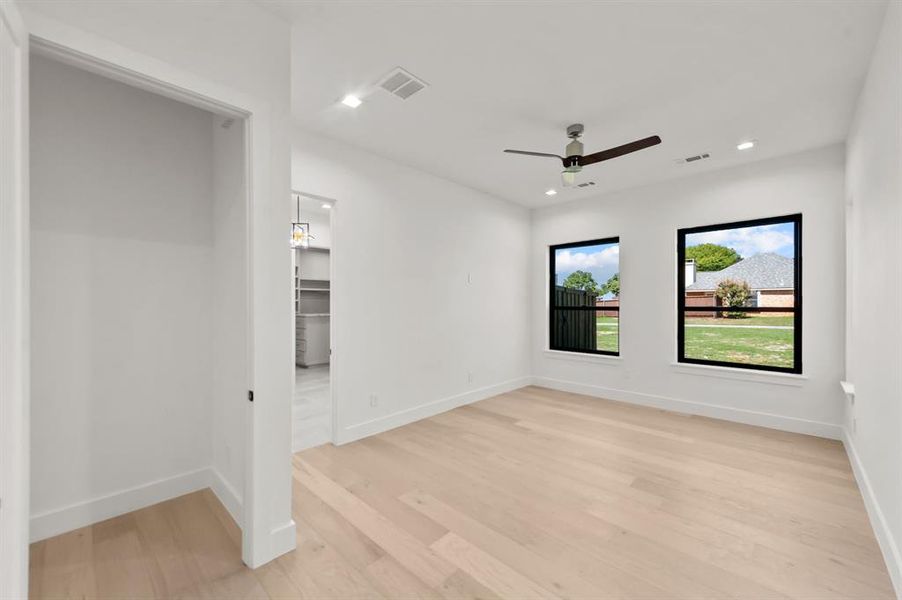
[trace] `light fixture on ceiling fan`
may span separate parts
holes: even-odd
[[[565,151],[566,157],[555,154],[507,149],[503,151],[508,153],[555,158],[561,160],[564,168],[561,173],[562,185],[566,187],[573,187],[576,183],[576,177],[584,166],[611,159],[647,148],[661,143],[660,137],[656,135],[587,155],[583,155],[584,147],[580,139],[585,127],[581,124],[573,124],[567,127],[566,133],[571,140],[566,147]]]

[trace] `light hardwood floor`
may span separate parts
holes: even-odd
[[[298,525],[298,550],[252,572],[240,563],[238,530],[209,491],[192,494],[32,545],[32,597],[369,598],[893,598],[891,585],[841,443],[529,387],[341,447],[321,446],[294,455],[294,516]]]

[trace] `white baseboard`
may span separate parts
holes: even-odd
[[[33,515],[30,519],[30,538],[32,542],[40,540],[86,526],[172,498],[206,488],[209,484],[209,475],[207,467],[152,482],[75,504]]]
[[[82,502],[45,512],[32,515],[30,519],[30,541],[34,542],[80,528],[186,494],[210,487],[240,527],[241,525],[241,499],[214,468],[208,467],[152,482]]]
[[[860,459],[851,436],[846,428],[843,428],[843,442],[851,464],[854,474],[863,498],[870,521],[887,566],[897,597],[902,599],[902,555],[889,527],[884,514],[872,487],[866,471]]]
[[[271,545],[273,552],[273,557],[277,557],[287,553],[295,549],[297,542],[296,525],[293,519],[288,522],[273,529],[270,534],[271,538]]]
[[[228,512],[240,529],[243,527],[242,497],[222,476],[220,472],[214,467],[210,467],[208,470],[210,488]]]
[[[242,558],[245,564],[251,568],[255,569],[295,549],[297,544],[297,529],[294,520],[289,519],[288,521],[271,529],[268,536],[251,536],[258,538],[255,545],[254,540],[244,540],[251,543],[242,543]]]
[[[842,426],[835,424],[808,420],[762,412],[696,402],[661,396],[537,376],[532,378],[532,383],[537,386],[568,392],[581,394],[689,414],[704,416],[757,426],[839,440],[842,440]]]
[[[351,442],[445,412],[449,410],[517,389],[532,384],[532,377],[519,378],[473,390],[464,393],[393,413],[385,416],[346,427],[337,432],[335,443],[340,445]]]

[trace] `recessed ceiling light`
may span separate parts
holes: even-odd
[[[348,94],[342,99],[341,103],[349,107],[354,108],[358,107],[362,104],[362,100],[358,97],[354,95]]]
[[[324,203],[320,206],[324,209],[331,209],[332,207],[332,205],[328,203]]]
[[[748,150],[754,148],[756,144],[756,140],[749,140],[740,143],[736,146],[737,150]]]
[[[545,193],[545,195],[549,196],[553,196],[557,194],[557,191],[554,189],[548,189]]]

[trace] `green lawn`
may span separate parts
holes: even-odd
[[[685,328],[686,351],[684,355],[688,358],[783,367],[791,367],[793,363],[793,345],[794,341],[793,320],[792,316],[752,316],[739,319],[688,318],[685,323],[692,326]],[[596,317],[597,350],[617,351],[619,342],[619,325],[617,317]],[[777,329],[744,328],[751,325],[781,327]]]
[[[596,317],[596,349],[604,351],[617,352],[619,345],[619,325],[617,317]]]
[[[770,329],[762,329],[742,327],[695,326],[685,328],[685,356],[688,358],[782,367],[791,367],[793,363],[793,354],[794,332],[792,328]],[[686,324],[709,325],[715,319],[689,319]],[[791,317],[763,317],[768,320],[781,319],[791,319]],[[779,325],[772,322],[760,322],[755,325]],[[741,321],[748,321],[759,317],[753,317]],[[717,319],[718,323],[728,319]],[[695,321],[706,321],[699,324]]]

